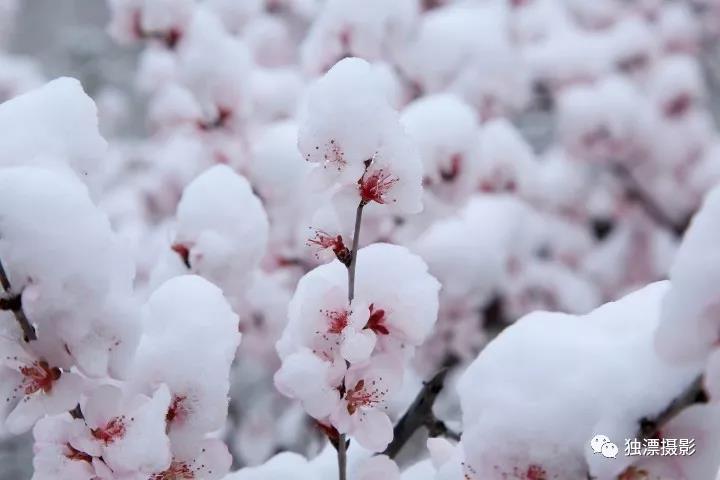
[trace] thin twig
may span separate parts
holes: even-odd
[[[28,342],[37,340],[37,335],[35,329],[30,322],[22,308],[21,294],[13,293],[11,283],[1,260],[0,261],[0,284],[5,293],[10,295],[0,299],[0,310],[7,310],[12,311],[23,332],[24,341]],[[69,411],[70,415],[74,418],[79,419],[84,419],[84,416],[78,403],[76,407]]]
[[[659,413],[653,417],[645,417],[640,420],[640,427],[636,437],[641,439],[656,438],[660,435],[662,428],[685,409],[693,405],[703,403],[707,403],[708,399],[707,395],[703,387],[703,375],[698,375],[679,395],[672,400],[668,406]]]
[[[674,220],[664,211],[638,181],[632,173],[626,166],[616,162],[611,169],[615,174],[624,184],[628,198],[634,201],[642,207],[646,214],[658,224],[672,232],[677,236],[681,236],[688,226],[689,220],[680,222]]]
[[[338,467],[339,475],[339,480],[347,480],[347,442],[345,434],[341,434],[339,438],[337,450]]]
[[[351,303],[354,298],[354,294],[356,263],[357,254],[359,246],[359,240],[362,218],[362,213],[366,202],[361,200],[357,208],[356,212],[353,238],[349,261],[347,265],[348,273],[348,302]],[[338,462],[339,480],[346,480],[347,476],[347,439],[345,434],[340,434],[337,444],[337,454]]]
[[[7,295],[5,298],[0,299],[0,310],[8,310],[13,313],[22,330],[25,342],[37,340],[36,331],[27,317],[22,307],[22,303],[20,294],[14,293],[8,276],[0,259],[0,284]]]
[[[449,369],[441,369],[433,378],[426,382],[411,405],[395,427],[392,441],[383,454],[395,458],[416,431],[422,427],[427,427],[430,437],[443,436],[455,440],[460,440],[460,434],[449,429],[444,422],[438,419],[432,409],[434,404],[443,387]]]
[[[350,303],[354,298],[355,275],[356,265],[356,260],[359,244],[360,230],[362,219],[362,215],[363,209],[366,203],[362,200],[358,205],[356,211],[354,231],[351,251],[350,254],[350,259],[348,269],[348,299]]]

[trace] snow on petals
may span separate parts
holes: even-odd
[[[165,432],[166,426],[166,413],[170,403],[170,395],[168,389],[163,386],[153,393],[152,397],[132,393],[110,385],[104,385],[92,390],[83,408],[85,423],[90,431],[89,437],[85,432],[81,432],[69,442],[79,451],[88,453],[94,457],[100,457],[115,474],[148,474],[166,469],[171,462],[170,442]]]
[[[19,433],[29,430],[37,420],[46,415],[55,415],[71,409],[77,404],[83,383],[82,378],[75,373],[65,372],[22,346],[16,341],[0,335],[0,396],[6,405],[11,408],[4,424],[10,432]]]
[[[67,368],[73,363],[85,374],[95,377],[107,375],[120,379],[125,373],[140,334],[133,291],[134,264],[127,250],[113,231],[107,218],[92,202],[86,187],[70,175],[34,167],[12,167],[0,171],[0,256],[14,292],[21,295],[22,306],[29,320],[36,325],[40,344],[35,346],[45,359],[56,366]]]
[[[354,437],[361,446],[373,451],[382,451],[392,439],[392,424],[386,412],[389,402],[400,388],[407,360],[431,332],[437,317],[439,283],[429,274],[423,261],[403,247],[387,244],[374,244],[359,250],[357,258],[355,295],[351,305],[347,298],[347,269],[339,260],[317,267],[301,279],[289,308],[289,322],[277,347],[283,364],[275,376],[276,387],[286,396],[300,400],[307,412],[316,419]]]
[[[346,58],[337,63],[328,73],[311,86],[300,121],[298,143],[301,152],[307,161],[316,164],[315,171],[310,173],[323,185],[356,188],[356,201],[386,205],[396,213],[418,213],[422,208],[422,163],[414,146],[400,124],[398,114],[390,105],[379,76],[366,61],[356,58]]]
[[[375,350],[399,354],[408,349],[419,346],[431,332],[437,318],[439,283],[427,272],[427,266],[421,258],[411,253],[404,247],[379,242],[359,250],[357,258],[355,297],[351,307],[347,300],[347,274],[345,266],[337,260],[312,270],[301,279],[289,307],[289,321],[282,338],[278,343],[278,351],[283,358],[302,346],[310,349],[325,361],[334,362],[340,358],[352,362],[365,361]]]
[[[616,478],[630,463],[633,457],[622,457],[611,463],[593,455],[587,440],[601,430],[611,438],[633,438],[640,427],[638,420],[660,411],[690,383],[698,371],[697,366],[679,367],[667,365],[655,352],[652,337],[659,318],[661,301],[668,288],[667,283],[656,283],[597,309],[583,317],[564,314],[537,312],[524,317],[508,328],[486,347],[461,377],[458,386],[463,412],[463,451],[467,478],[489,480],[509,478],[516,472],[545,472],[543,476],[521,476],[517,478],[579,478],[588,472],[596,478]],[[624,398],[622,411],[617,410],[615,398]],[[635,369],[641,369],[645,374],[638,378]]]
[[[261,203],[253,193],[250,185],[245,178],[237,174],[229,166],[219,165],[207,170],[187,186],[177,209],[177,230],[173,247],[192,271],[214,282],[230,296],[237,296],[249,280],[248,275],[257,265],[265,251],[268,237],[268,219]]]
[[[720,326],[720,295],[715,287],[720,281],[720,223],[718,219],[720,212],[720,188],[716,188],[708,194],[700,211],[694,218],[684,238],[671,269],[670,276],[672,286],[664,298],[661,320],[657,333],[656,342],[660,352],[668,358],[675,360],[693,361],[705,358],[711,351],[715,351],[719,341],[718,330]]]
[[[168,434],[173,442],[173,453],[187,455],[206,434],[222,428],[227,414],[230,370],[241,336],[238,330],[238,318],[219,289],[203,278],[193,275],[185,275],[168,280],[151,295],[144,308],[145,332],[138,348],[132,381],[139,389],[148,393],[162,385],[167,385],[171,397],[166,413]]]

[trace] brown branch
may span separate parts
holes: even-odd
[[[616,162],[612,167],[613,172],[625,186],[627,198],[637,203],[654,222],[660,226],[672,232],[678,236],[682,236],[689,223],[689,219],[679,222],[670,217],[657,203],[650,193],[645,190],[632,173],[626,166]]]
[[[348,263],[346,264],[348,273],[348,303],[352,303],[354,296],[356,261],[359,245],[359,240],[362,218],[363,209],[366,204],[365,200],[361,200],[356,210],[354,230],[352,246]],[[336,446],[338,457],[339,480],[346,480],[347,476],[347,453],[348,441],[345,434],[340,434],[336,443],[332,442]]]
[[[76,407],[69,411],[70,415],[75,419],[84,419],[84,416],[81,410],[81,406],[77,403]]]
[[[37,340],[36,331],[27,317],[22,307],[21,295],[13,292],[12,287],[5,269],[0,259],[0,284],[6,295],[0,299],[0,310],[12,311],[23,333],[23,337],[26,342]]]
[[[659,438],[662,428],[685,409],[693,405],[698,404],[707,403],[708,397],[703,387],[703,375],[698,375],[679,395],[672,400],[668,406],[656,415],[652,417],[645,417],[640,420],[640,427],[636,437],[642,439],[655,438]]]
[[[416,431],[422,427],[427,428],[431,437],[443,436],[455,440],[460,440],[460,434],[449,429],[444,422],[438,419],[433,412],[432,408],[438,396],[444,387],[444,383],[449,369],[442,369],[432,378],[423,384],[422,388],[413,402],[394,428],[393,440],[383,453],[391,458],[395,458]]]
[[[360,229],[362,220],[362,213],[366,202],[361,200],[356,210],[353,240],[349,259],[346,265],[348,273],[348,303],[352,303],[354,296],[356,261],[359,244]],[[345,434],[340,434],[336,442],[333,443],[337,450],[338,467],[339,475],[339,480],[347,480],[347,451],[348,441]]]
[[[35,329],[27,317],[22,307],[22,298],[20,294],[13,293],[12,287],[5,269],[0,259],[0,285],[6,294],[6,297],[0,297],[0,310],[12,311],[23,332],[24,341],[28,342],[37,340],[37,335]],[[76,419],[84,419],[84,416],[78,403],[73,409],[69,411],[70,415]]]
[[[349,302],[352,302],[354,295],[355,275],[356,265],[356,259],[359,246],[360,228],[361,226],[363,209],[366,204],[365,201],[361,201],[358,205],[356,212],[354,231],[348,269],[348,298]]]

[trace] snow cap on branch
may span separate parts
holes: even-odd
[[[129,254],[111,229],[108,218],[92,204],[86,186],[71,176],[33,167],[17,167],[0,170],[0,256],[14,292],[22,295],[22,306],[29,319],[38,329],[40,355],[54,366],[66,368],[74,364],[87,375],[120,377],[124,374],[135,347],[139,333],[136,305],[132,295],[134,267]]]
[[[634,438],[640,426],[639,419],[654,415],[666,407],[694,379],[698,367],[674,367],[663,362],[653,349],[652,334],[659,319],[661,299],[668,289],[667,283],[657,283],[646,287],[616,302],[604,305],[584,317],[542,312],[530,314],[509,327],[488,345],[463,375],[458,384],[464,423],[463,441],[465,472],[469,479],[500,479],[515,472],[544,471],[547,478],[585,478],[588,461],[591,475],[603,479],[614,478],[630,465],[632,457],[620,457],[614,462],[604,462],[590,450],[589,440],[600,432],[614,439]]]

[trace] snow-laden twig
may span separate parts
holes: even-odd
[[[460,434],[449,429],[444,422],[436,417],[432,409],[435,401],[444,387],[444,383],[449,369],[442,369],[428,381],[424,385],[409,408],[396,425],[394,429],[393,440],[383,453],[391,458],[395,458],[416,431],[422,427],[427,428],[431,437],[443,436],[458,441],[460,440]]]
[[[645,439],[652,438],[658,438],[663,427],[685,409],[693,405],[707,402],[708,398],[703,386],[703,375],[698,375],[681,393],[670,402],[666,408],[653,417],[645,417],[640,420],[640,429],[635,437]]]
[[[365,201],[360,201],[357,208],[356,213],[352,245],[348,266],[348,300],[351,305],[354,297],[355,274],[357,253],[359,246],[359,240],[363,209],[366,203]],[[345,434],[341,434],[337,443],[339,480],[345,480],[347,475],[347,443]]]
[[[20,293],[14,293],[8,277],[1,260],[0,261],[0,283],[6,295],[0,298],[0,310],[7,310],[12,312],[21,328],[26,342],[37,340],[36,332],[22,308],[22,303]]]

